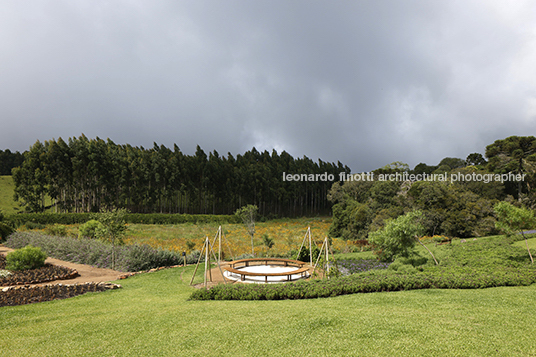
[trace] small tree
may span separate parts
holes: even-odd
[[[255,222],[258,209],[257,205],[248,205],[240,208],[235,213],[242,221],[247,232],[251,238],[252,253],[254,256],[254,241],[253,243],[255,232]]]
[[[123,237],[127,228],[124,217],[127,212],[127,209],[114,209],[110,211],[101,210],[97,220],[102,224],[96,228],[95,233],[96,237],[104,241],[110,242],[112,246],[112,257],[111,268],[115,270],[116,245],[124,244]]]
[[[525,208],[518,208],[507,202],[501,201],[494,206],[494,210],[498,220],[495,225],[497,228],[502,230],[509,234],[520,232],[524,238],[531,262],[533,265],[534,261],[529,248],[527,238],[524,233],[524,230],[530,229],[536,227],[536,220],[534,216],[534,212]]]
[[[421,236],[424,232],[424,228],[420,222],[422,216],[422,212],[418,210],[408,213],[393,220],[388,220],[384,227],[377,231],[369,233],[368,241],[373,245],[375,252],[382,261],[393,261],[398,256],[407,258],[414,253],[414,249],[416,241],[415,237]]]

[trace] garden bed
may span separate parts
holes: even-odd
[[[74,279],[79,276],[77,270],[47,263],[41,268],[23,271],[11,271],[6,275],[4,274],[0,275],[0,307],[5,306],[13,306],[73,297],[90,292],[98,292],[107,290],[120,288],[121,285],[102,282],[88,282],[73,284],[56,284],[52,283],[43,285],[31,285],[60,280]],[[6,265],[5,256],[0,253],[0,270],[4,270]]]
[[[58,266],[46,263],[43,267],[35,269],[19,271],[11,271],[9,275],[5,276],[0,276],[0,287],[19,285],[35,284],[49,282],[56,280],[63,280],[75,278],[79,275],[77,271],[73,269],[61,266]],[[0,270],[5,269],[6,263],[6,257],[0,254]]]
[[[100,292],[112,289],[120,288],[121,286],[117,284],[107,283],[102,282],[98,283],[89,282],[91,283],[73,284],[66,285],[62,284],[30,285],[5,287],[0,289],[0,307],[5,306],[12,306],[21,305],[67,298],[76,296],[91,292]]]

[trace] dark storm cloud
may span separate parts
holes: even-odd
[[[175,142],[185,153],[193,153],[197,144],[207,151],[242,153],[254,146],[261,150],[286,150],[293,155],[346,163],[355,171],[367,171],[394,161],[435,164],[445,156],[465,157],[472,152],[484,152],[485,145],[510,135],[534,135],[536,114],[535,47],[534,2],[507,4],[484,1],[176,1],[65,1],[31,2],[5,1],[0,4],[0,93],[0,149],[25,150],[36,140],[77,136],[109,138],[118,143],[148,146],[155,142],[170,146]]]

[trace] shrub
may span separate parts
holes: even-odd
[[[90,238],[96,238],[96,233],[98,229],[103,229],[102,225],[103,224],[96,220],[90,220],[79,227],[79,232],[78,236],[79,238],[83,237]]]
[[[133,245],[126,251],[126,258],[128,262],[128,270],[133,271],[138,271],[147,270],[156,267],[170,266],[177,265],[181,262],[180,255],[160,249],[156,250],[147,245]]]
[[[67,234],[67,230],[65,226],[63,225],[55,224],[51,226],[50,226],[45,229],[45,232],[50,235],[57,236],[66,236]]]
[[[38,223],[31,221],[29,221],[24,224],[26,228],[26,229],[30,230],[39,229],[45,229],[46,227],[46,225],[44,224]]]
[[[7,239],[8,236],[14,232],[13,228],[5,224],[0,222],[0,242],[6,239]]]
[[[25,247],[14,251],[9,253],[6,257],[6,269],[15,271],[35,269],[44,266],[45,261],[48,256],[38,247],[34,247],[30,245]]]
[[[310,258],[310,251],[309,247],[308,247],[303,246],[301,250],[297,259],[298,260],[300,261],[309,263],[311,261]],[[312,244],[313,258],[312,260],[314,265],[320,253],[320,249],[314,244],[313,246]]]

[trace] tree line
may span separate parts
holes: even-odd
[[[0,150],[0,175],[11,175],[12,169],[21,165],[23,161],[23,154],[17,151],[12,153],[9,149],[4,150]]]
[[[60,138],[35,143],[23,155],[23,162],[12,170],[15,187],[15,196],[28,212],[41,212],[51,206],[58,212],[96,212],[102,209],[125,208],[132,212],[143,213],[233,214],[237,209],[247,204],[258,205],[261,216],[270,217],[330,214],[331,202],[326,198],[333,181],[291,181],[283,179],[283,173],[332,174],[337,180],[340,172],[350,173],[350,169],[341,163],[315,162],[307,157],[295,158],[286,152],[266,151],[260,152],[253,148],[243,154],[222,156],[215,150],[206,154],[198,145],[194,155],[185,155],[176,144],[172,149],[155,143],[153,148],[134,147],[128,144],[119,145],[108,139],[89,139],[83,135],[66,141]]]
[[[333,204],[333,223],[330,229],[330,236],[364,242],[374,232],[383,228],[387,222],[414,210],[422,211],[421,222],[427,235],[443,235],[460,238],[498,234],[494,205],[501,201],[507,201],[519,207],[536,208],[536,138],[532,136],[523,137],[514,136],[494,142],[486,147],[485,157],[478,153],[472,153],[465,159],[447,157],[437,165],[418,164],[411,171],[407,164],[396,162],[373,171],[375,178],[397,173],[408,173],[398,177],[406,177],[410,175],[443,175],[447,180],[398,181],[364,180],[335,183],[329,193],[329,199]],[[495,179],[487,181],[473,179],[480,177],[501,177],[508,173],[525,179],[501,181]],[[459,180],[458,177],[471,177],[471,180]]]

